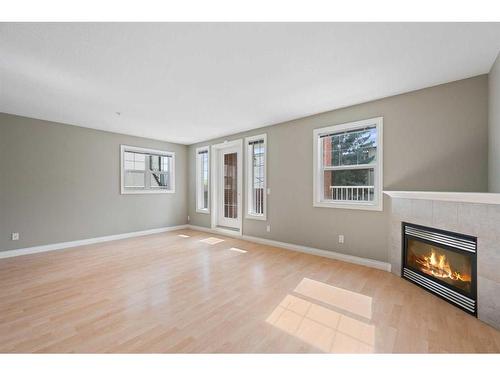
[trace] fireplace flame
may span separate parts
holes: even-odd
[[[435,250],[431,247],[431,255],[421,257],[416,260],[422,267],[422,271],[433,276],[440,278],[448,278],[454,280],[459,280],[465,282],[471,282],[471,276],[466,274],[463,275],[457,271],[453,271],[449,263],[444,254],[437,254]]]

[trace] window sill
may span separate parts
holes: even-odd
[[[122,195],[135,194],[171,194],[175,193],[175,190],[122,190],[121,193]]]
[[[196,209],[196,213],[209,214],[210,214],[210,211],[207,209]]]
[[[382,202],[373,204],[363,203],[350,203],[330,202],[322,201],[320,202],[314,202],[312,207],[330,208],[351,209],[358,210],[379,211],[383,211]]]

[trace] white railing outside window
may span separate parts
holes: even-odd
[[[369,202],[373,201],[374,197],[375,190],[375,186],[330,186],[330,200],[349,201],[354,201]]]

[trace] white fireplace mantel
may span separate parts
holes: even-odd
[[[500,205],[500,194],[494,193],[463,192],[441,192],[419,191],[384,191],[384,193],[392,198],[415,199],[458,202],[487,204],[496,204]]]

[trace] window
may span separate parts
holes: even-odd
[[[314,130],[314,207],[328,207],[375,210],[382,210],[382,135],[383,117],[332,126]]]
[[[136,147],[121,145],[121,194],[128,194],[155,193],[175,193],[174,175],[175,161],[175,153],[157,150],[145,149]]]
[[[266,134],[246,138],[247,156],[247,218],[266,220],[266,157]]]
[[[205,213],[209,213],[209,150],[208,145],[207,147],[197,148],[196,151],[196,208],[197,212]]]

